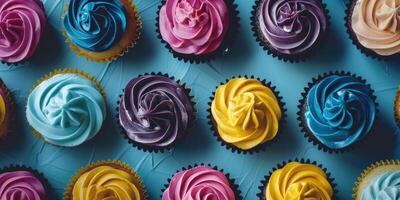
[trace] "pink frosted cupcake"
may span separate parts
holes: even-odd
[[[0,0],[0,59],[3,63],[14,64],[23,62],[32,57],[44,33],[46,22],[46,15],[41,1],[37,0]]]
[[[233,37],[237,31],[239,19],[232,0],[219,0],[209,1],[195,0],[191,1],[183,0],[163,0],[159,11],[157,21],[157,28],[159,33],[159,37],[174,56],[180,60],[199,63],[207,61],[215,57],[216,55],[221,54],[229,50],[229,43],[232,43]]]

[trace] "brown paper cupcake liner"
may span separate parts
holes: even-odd
[[[396,94],[395,100],[394,102],[394,106],[393,111],[394,109],[394,115],[397,125],[400,126],[400,88],[398,88]]]
[[[372,164],[362,171],[361,175],[358,177],[355,183],[355,185],[353,189],[353,193],[352,196],[354,200],[355,200],[359,199],[358,194],[358,192],[361,186],[361,183],[373,170],[378,168],[381,167],[389,165],[398,165],[400,170],[400,160],[380,160],[382,161],[378,161]]]
[[[52,187],[51,186],[48,181],[45,177],[44,174],[35,169],[31,168],[33,167],[24,166],[26,165],[10,164],[12,165],[5,166],[0,169],[0,174],[8,172],[21,171],[28,171],[32,173],[36,178],[38,178],[43,185],[45,189],[46,193],[46,198],[43,200],[51,200],[55,199],[55,194]]]
[[[112,167],[116,169],[122,170],[134,176],[136,182],[135,187],[136,185],[141,193],[142,200],[148,200],[149,198],[147,191],[139,175],[127,164],[118,160],[106,160],[104,161],[97,161],[79,169],[75,175],[71,178],[69,183],[65,189],[62,200],[73,200],[72,195],[73,188],[75,184],[82,175],[88,171],[100,166],[108,166]]]
[[[229,51],[237,36],[239,31],[240,23],[239,11],[237,10],[238,5],[234,3],[234,0],[224,0],[227,6],[229,15],[229,28],[221,44],[215,51],[203,55],[185,54],[179,53],[173,50],[169,44],[165,41],[162,38],[159,27],[159,18],[160,10],[167,0],[162,0],[160,6],[159,4],[157,13],[156,22],[156,33],[161,42],[169,52],[173,54],[173,57],[181,61],[182,60],[187,63],[188,62],[192,64],[194,63],[198,64],[207,62],[213,60],[217,57],[229,54]]]
[[[224,170],[214,165],[208,164],[202,164],[204,163],[199,164],[195,163],[197,164],[186,166],[188,167],[182,167],[181,170],[177,170],[176,173],[171,176],[171,177],[167,179],[167,183],[166,183],[161,191],[160,199],[162,199],[162,196],[165,191],[168,187],[173,177],[178,173],[182,171],[188,170],[196,167],[205,166],[211,167],[211,168],[224,174],[225,176],[228,180],[230,184],[230,187],[233,191],[235,195],[235,200],[242,200],[243,198],[238,184],[237,184],[235,179],[231,177],[229,173],[224,172]]]
[[[31,92],[43,82],[51,78],[56,75],[63,74],[73,74],[78,75],[88,80],[93,82],[97,87],[99,91],[102,95],[103,96],[105,101],[106,101],[106,95],[105,91],[103,87],[97,79],[92,76],[91,76],[85,72],[78,69],[68,68],[64,68],[62,69],[57,69],[45,75],[37,81],[36,82],[33,86],[30,91]],[[45,139],[41,134],[41,133],[32,128],[33,132],[33,135],[39,138],[46,143],[55,146],[59,147],[60,146],[47,142]]]
[[[357,49],[361,51],[361,53],[362,53],[368,57],[379,60],[385,60],[385,61],[394,59],[395,58],[399,58],[399,54],[398,53],[390,56],[386,56],[380,55],[368,48],[367,48],[360,44],[356,35],[352,28],[351,21],[352,23],[352,16],[354,8],[356,4],[357,0],[350,0],[350,2],[345,6],[347,7],[345,11],[346,15],[344,19],[345,23],[346,31],[348,34],[349,39],[351,40],[353,45],[355,45]]]
[[[255,79],[261,82],[265,86],[269,88],[273,92],[277,99],[282,112],[282,116],[279,123],[279,129],[277,135],[271,140],[258,145],[256,147],[246,150],[241,149],[232,144],[224,141],[219,134],[217,127],[217,124],[214,119],[211,110],[212,101],[214,100],[215,96],[215,90],[212,94],[208,103],[209,108],[207,110],[208,114],[207,119],[209,120],[208,123],[210,125],[210,129],[215,137],[216,137],[218,142],[228,150],[229,150],[233,153],[244,154],[249,154],[258,153],[262,151],[265,151],[267,147],[280,141],[281,136],[284,132],[284,126],[286,122],[287,114],[286,104],[283,100],[283,98],[280,93],[272,83],[268,82],[264,79],[257,78],[252,75],[250,76],[245,75],[243,76],[234,76],[229,79],[226,79],[225,82],[221,82],[216,88],[217,90],[219,86],[227,83],[231,79],[244,77],[245,78]]]
[[[324,11],[326,18],[327,26],[325,31],[321,33],[315,44],[306,51],[302,53],[298,54],[291,55],[282,53],[276,50],[268,41],[264,36],[261,31],[259,27],[258,16],[260,15],[260,11],[259,7],[264,0],[256,0],[252,10],[250,19],[254,38],[255,38],[258,44],[262,47],[264,51],[266,51],[268,55],[272,55],[272,57],[276,58],[285,62],[296,63],[303,62],[311,57],[316,54],[316,53],[322,45],[324,40],[328,37],[330,26],[330,18],[329,11],[326,4],[319,0],[322,7]]]
[[[120,40],[109,49],[105,51],[100,52],[96,52],[85,50],[79,47],[72,42],[68,36],[66,31],[64,29],[63,33],[66,39],[66,41],[69,46],[77,55],[86,57],[87,60],[97,62],[110,62],[114,61],[128,53],[129,49],[134,47],[139,39],[141,34],[142,24],[140,16],[137,8],[131,0],[120,0],[126,9],[129,16],[128,27],[126,31]],[[64,13],[67,13],[68,6],[66,6]]]
[[[188,130],[194,126],[196,119],[196,115],[197,111],[196,108],[196,104],[194,100],[194,96],[190,95],[191,91],[191,89],[187,88],[186,83],[182,84],[181,84],[180,80],[175,80],[175,77],[172,76],[172,77],[165,73],[166,74],[159,72],[157,73],[154,72],[150,73],[146,73],[142,75],[138,75],[137,78],[148,75],[157,75],[166,77],[175,81],[182,87],[186,94],[189,98],[191,102],[193,110],[193,114],[189,118],[190,123],[186,134],[169,145],[165,147],[157,147],[140,143],[133,140],[128,137],[126,132],[124,128],[122,127],[120,123],[119,112],[119,107],[124,93],[124,89],[122,90],[122,94],[120,94],[117,102],[116,113],[117,111],[116,118],[116,122],[120,133],[128,142],[130,144],[134,147],[142,151],[147,152],[163,153],[165,151],[171,150],[176,144],[181,142],[182,141],[189,135]]]
[[[304,90],[301,94],[302,98],[299,101],[298,110],[297,115],[298,115],[297,119],[299,123],[299,127],[301,128],[301,132],[303,132],[306,139],[315,146],[317,146],[318,150],[322,150],[324,152],[328,152],[329,154],[336,153],[334,154],[349,152],[362,145],[365,145],[366,141],[368,141],[371,136],[374,135],[377,119],[377,115],[375,116],[374,123],[371,129],[367,135],[362,139],[344,148],[338,149],[334,149],[330,148],[319,141],[308,127],[305,118],[304,119],[306,108],[306,101],[308,93],[314,85],[318,83],[327,77],[332,75],[345,76],[351,76],[355,78],[360,82],[366,84],[370,89],[370,96],[375,103],[376,113],[380,112],[378,108],[379,104],[376,101],[377,98],[374,93],[375,92],[372,88],[370,84],[367,84],[367,81],[361,77],[349,72],[341,71],[330,71],[330,72],[319,75],[311,80],[304,89]]]
[[[272,176],[273,172],[277,170],[282,168],[291,162],[298,162],[304,164],[311,164],[316,166],[323,170],[327,177],[328,182],[329,182],[333,189],[333,193],[332,200],[337,200],[338,198],[337,196],[339,192],[337,188],[337,184],[335,183],[335,179],[334,179],[329,171],[323,165],[309,159],[300,158],[295,158],[294,160],[290,159],[287,161],[283,161],[282,163],[278,164],[274,167],[268,172],[268,175],[264,176],[264,179],[260,182],[260,186],[258,187],[259,191],[259,193],[257,193],[257,197],[261,200],[267,200],[266,196],[265,195],[267,185],[271,176]]]

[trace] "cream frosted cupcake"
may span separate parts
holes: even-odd
[[[279,92],[275,92],[275,87],[263,80],[259,80],[254,78],[242,77],[233,78],[218,86],[214,94],[211,98],[209,120],[213,130],[219,141],[228,148],[239,153],[249,153],[258,152],[265,149],[266,145],[270,142],[274,141],[278,138],[281,125],[284,120],[285,113],[284,103],[282,103],[282,97],[279,96]]]
[[[97,80],[91,77],[82,71],[70,69],[61,69],[53,72],[40,79],[29,95],[26,110],[26,116],[29,123],[34,130],[34,133],[46,142],[58,146],[70,147],[79,145],[92,138],[99,132],[106,117],[106,110],[105,95],[101,86]]]
[[[396,0],[352,0],[348,7],[346,20],[346,24],[350,37],[355,45],[364,53],[373,57],[384,58],[395,56],[397,56],[400,51],[400,20],[399,16],[400,12],[398,8],[400,5],[400,1]]]
[[[70,0],[68,8],[64,18],[65,35],[70,46],[78,55],[84,56],[89,60],[100,62],[110,62],[125,54],[129,48],[134,46],[140,35],[141,24],[138,12],[133,4],[131,0]]]
[[[383,160],[375,163],[371,165],[363,171],[361,175],[358,179],[353,190],[353,199],[356,200],[396,200],[400,198],[400,160]]]

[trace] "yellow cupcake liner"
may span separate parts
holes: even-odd
[[[72,42],[68,36],[65,29],[63,33],[66,39],[66,41],[70,48],[80,56],[84,56],[87,60],[91,61],[100,62],[111,62],[126,54],[129,50],[131,48],[135,46],[140,37],[142,26],[141,19],[137,8],[131,0],[119,0],[123,4],[127,11],[129,16],[126,30],[124,34],[118,43],[114,44],[111,48],[105,51],[101,52],[94,52],[85,50],[79,47]],[[64,13],[67,13],[68,6],[66,6]]]
[[[36,81],[36,82],[31,89],[30,93],[31,92],[42,83],[47,80],[51,78],[56,75],[63,74],[73,74],[78,75],[88,80],[93,82],[97,87],[99,91],[104,98],[105,102],[106,100],[106,95],[105,91],[103,87],[100,83],[95,77],[91,76],[85,72],[77,69],[69,68],[65,68],[63,69],[57,69],[43,76],[43,77]],[[35,129],[31,129],[33,130],[33,135],[40,138],[43,141],[48,144],[54,145],[55,146],[59,146],[48,142],[48,141],[45,140],[41,133],[35,130]]]
[[[127,164],[118,160],[107,160],[103,161],[97,161],[79,169],[75,175],[71,178],[64,192],[62,200],[73,200],[72,195],[73,188],[78,179],[85,173],[97,167],[102,166],[108,166],[112,167],[116,169],[122,170],[130,174],[134,177],[135,182],[134,183],[138,188],[141,193],[141,200],[147,200],[148,198],[148,194],[144,185],[138,174]]]
[[[5,93],[4,100],[3,98],[5,105],[6,103],[6,111],[4,120],[0,125],[0,140],[4,139],[11,131],[9,130],[13,116],[13,111],[14,103],[12,100],[12,98],[11,93],[3,81],[0,78],[0,88],[2,88]]]
[[[354,200],[356,200],[360,198],[358,195],[359,191],[361,188],[361,184],[372,172],[378,168],[391,165],[399,166],[399,170],[400,168],[400,160],[380,160],[382,161],[378,161],[372,164],[365,169],[363,171],[359,177],[358,177],[354,187],[352,196]]]

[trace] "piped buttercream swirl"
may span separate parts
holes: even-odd
[[[366,186],[361,192],[361,200],[395,200],[400,199],[400,171],[393,171],[389,172],[385,172],[372,179],[369,185]]]
[[[38,178],[32,173],[28,171],[15,171],[11,172],[7,172],[0,174],[0,199],[5,200],[42,200],[46,198],[46,191],[44,186]]]

